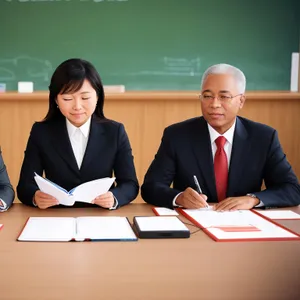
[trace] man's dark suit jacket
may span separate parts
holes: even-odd
[[[2,156],[1,148],[0,150],[0,197],[6,204],[8,209],[12,204],[15,196],[13,188],[10,182],[6,168]]]
[[[34,180],[34,171],[40,175],[44,174],[48,179],[66,189],[69,190],[85,182],[105,177],[111,177],[114,173],[117,185],[110,189],[118,201],[119,206],[124,205],[135,199],[138,193],[139,187],[135,171],[131,147],[123,125],[114,121],[107,120],[101,121],[97,121],[95,117],[92,117],[89,137],[81,168],[79,169],[73,152],[70,140],[68,135],[65,118],[62,118],[49,121],[35,123],[32,128],[28,142],[17,188],[17,194],[20,201],[28,205],[33,205],[33,197],[38,188]],[[90,204],[75,202],[74,206],[94,206]]]
[[[228,178],[227,197],[233,197],[244,196],[248,193],[253,193],[263,202],[266,207],[280,207],[291,206],[300,204],[300,188],[297,178],[288,162],[279,142],[277,132],[271,127],[251,121],[238,116],[235,129]],[[172,203],[175,196],[189,187],[196,188],[192,175],[196,175],[203,192],[208,198],[208,202],[217,202],[217,198],[211,144],[207,123],[203,117],[199,117],[172,125],[165,129],[160,147],[145,176],[141,190],[143,199],[147,202],[158,206],[173,207]],[[261,191],[263,180],[266,186],[265,190]],[[169,187],[173,182],[173,188]]]

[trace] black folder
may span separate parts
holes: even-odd
[[[189,238],[190,236],[190,232],[188,228],[175,216],[135,216],[133,219],[133,228],[140,239],[141,238]]]

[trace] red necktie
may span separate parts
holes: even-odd
[[[227,157],[225,152],[223,148],[226,142],[226,138],[222,136],[219,136],[215,141],[217,148],[214,159],[214,168],[216,184],[218,199],[219,202],[225,199],[226,197],[227,186],[228,178],[228,166]]]

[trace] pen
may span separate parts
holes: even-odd
[[[199,194],[203,194],[202,190],[201,189],[200,185],[196,176],[194,174],[193,178],[197,189],[197,191]],[[206,206],[208,209],[209,206],[206,202]]]

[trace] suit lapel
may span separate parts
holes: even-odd
[[[239,183],[240,178],[242,178],[245,164],[244,159],[248,157],[248,152],[250,151],[250,147],[246,141],[248,137],[248,133],[241,121],[237,116],[236,126],[233,141],[229,171],[228,180],[227,195],[235,195],[235,190]]]
[[[212,199],[216,199],[217,196],[216,191],[214,172],[211,144],[208,128],[205,120],[202,116],[199,120],[198,126],[196,126],[192,133],[193,134],[192,141],[193,145],[192,146],[193,151],[200,170],[202,174],[201,178],[204,178],[207,187]]]
[[[94,160],[94,158],[97,162],[101,156],[101,153],[103,153],[103,149],[105,148],[106,144],[103,139],[104,133],[103,123],[99,122],[96,121],[94,117],[92,117],[90,130],[89,137],[86,149],[82,163],[81,168],[82,172],[89,167],[89,166]]]
[[[61,156],[73,171],[77,174],[79,173],[78,165],[77,164],[73,151],[67,130],[65,118],[61,118],[63,119],[55,120],[53,123],[52,139],[52,143],[60,156]]]

